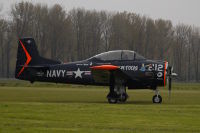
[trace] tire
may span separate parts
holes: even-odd
[[[118,100],[114,98],[108,98],[108,102],[112,104],[118,103],[117,102]]]
[[[128,97],[128,95],[127,94],[123,94],[122,96],[123,97],[118,100],[121,102],[126,102]]]
[[[154,95],[152,99],[153,103],[162,103],[162,97],[159,95]]]

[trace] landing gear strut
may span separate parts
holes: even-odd
[[[115,78],[114,79],[114,75],[112,71],[111,73],[110,78],[110,91],[108,95],[107,96],[108,102],[110,103],[125,102],[126,102],[126,101],[128,97],[127,93],[126,92],[126,86],[124,85],[122,80]]]
[[[126,101],[128,97],[127,93],[126,92],[126,87],[125,86],[121,86],[115,85],[113,89],[110,85],[110,91],[108,95],[107,96],[108,102],[110,103],[125,102],[126,102]]]
[[[155,92],[155,94],[152,99],[153,103],[162,103],[162,98],[159,94],[159,91],[156,87]]]

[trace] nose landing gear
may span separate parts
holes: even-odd
[[[153,103],[162,103],[162,98],[159,94],[159,90],[157,89],[155,89],[155,94],[152,99]]]

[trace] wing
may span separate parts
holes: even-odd
[[[93,78],[97,84],[98,83],[108,84],[110,80],[110,76],[111,74],[109,73],[113,72],[114,76],[118,78],[118,79],[125,80],[125,81],[131,78],[132,77],[130,77],[125,73],[121,70],[119,66],[111,65],[102,65],[98,66],[94,66],[90,67],[91,69],[92,74]]]

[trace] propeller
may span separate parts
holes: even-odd
[[[171,94],[172,82],[172,77],[176,77],[178,75],[175,73],[173,73],[173,67],[172,66],[168,66],[167,70],[168,84],[169,100],[171,98]]]
[[[172,84],[171,86],[172,82],[172,77],[171,76],[173,68],[174,67],[168,66],[167,74],[168,78],[168,87],[169,97],[170,100],[171,96],[171,88]]]

